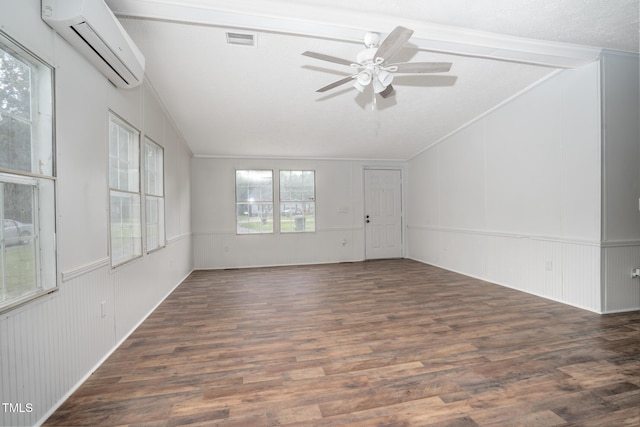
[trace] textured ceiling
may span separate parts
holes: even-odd
[[[454,0],[390,1],[298,0],[294,2],[271,0],[235,1],[217,0],[165,1],[107,0],[147,59],[147,75],[196,156],[241,156],[319,158],[406,159],[514,95],[569,64],[587,63],[599,50],[577,48],[574,44],[638,52],[638,1],[611,0]],[[394,80],[395,98],[373,102],[373,93],[360,94],[348,84],[321,95],[314,90],[348,74],[350,68],[301,56],[302,51],[311,50],[352,60],[363,47],[360,41],[366,30],[378,31],[384,36],[398,24],[415,30],[414,36],[399,54],[397,60],[453,62],[450,73],[427,76],[399,76]],[[254,31],[258,38],[258,48],[227,46],[224,33],[230,29]]]

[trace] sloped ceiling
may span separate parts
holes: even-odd
[[[420,0],[298,0],[294,2],[283,0],[106,0],[145,56],[147,75],[195,156],[302,158],[387,159],[406,160],[487,111],[561,69],[577,67],[597,59],[601,48],[638,52],[638,0]],[[363,47],[362,39],[366,31],[380,32],[382,39],[398,24],[415,30],[415,34],[393,61],[430,61],[454,63],[449,73],[425,76],[397,76],[393,84],[397,92],[393,98],[383,99],[366,90],[362,95],[348,84],[322,94],[314,90],[350,74],[350,67],[301,56],[306,49],[352,60]],[[258,47],[231,46],[225,41],[227,31],[255,33]]]

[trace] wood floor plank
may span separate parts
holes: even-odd
[[[76,425],[107,426],[357,426],[631,426],[640,424],[640,311],[602,316],[410,260],[382,260],[356,263],[193,272],[110,357],[44,424],[51,426]]]

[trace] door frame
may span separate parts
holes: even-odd
[[[401,198],[400,205],[401,213],[400,217],[401,229],[401,258],[406,258],[406,248],[405,211],[405,202],[406,198],[405,195],[406,187],[405,182],[406,170],[406,166],[400,165],[365,165],[362,169],[362,193],[363,197],[362,202],[362,214],[361,212],[363,247],[363,259],[368,261],[367,254],[367,243],[365,219],[366,211],[366,179],[365,175],[367,170],[397,170],[400,174],[400,190]]]

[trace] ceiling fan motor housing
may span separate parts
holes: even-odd
[[[380,36],[378,33],[372,32],[366,32],[364,38],[364,43],[366,47],[371,48],[377,47],[379,43]]]

